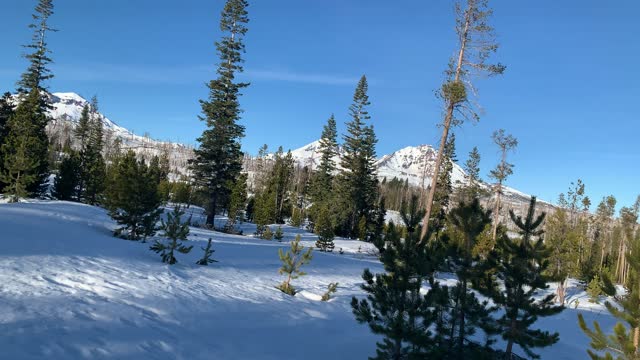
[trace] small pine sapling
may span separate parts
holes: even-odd
[[[274,235],[272,231],[269,226],[266,226],[266,227],[262,233],[261,237],[265,240],[272,240]]]
[[[587,286],[587,287],[586,291],[589,296],[589,302],[594,303],[598,303],[599,301],[599,296],[603,295],[603,292],[601,283],[599,275],[596,274],[592,280],[591,280]]]
[[[209,264],[214,262],[218,262],[211,257],[215,251],[212,247],[212,239],[210,238],[209,237],[207,245],[205,248],[201,248],[204,252],[203,258],[202,258],[196,262],[196,264],[201,265],[207,266]]]
[[[276,288],[287,294],[292,296],[296,294],[295,288],[291,285],[291,281],[305,275],[305,272],[301,271],[301,267],[311,261],[312,257],[312,248],[308,248],[304,252],[304,246],[300,244],[301,236],[297,235],[294,241],[291,242],[291,247],[289,251],[284,252],[283,249],[279,249],[279,257],[283,264],[278,273],[287,275],[287,279],[280,284]]]
[[[328,285],[328,289],[327,292],[324,293],[321,299],[321,301],[325,301],[325,302],[331,299],[333,294],[337,291],[338,284],[337,282],[335,283],[331,283]]]
[[[277,241],[281,242],[284,237],[284,234],[282,230],[281,226],[278,226],[274,235],[274,237]]]
[[[181,222],[181,217],[184,213],[177,205],[172,212],[167,214],[167,221],[162,220],[162,224],[161,229],[165,231],[163,235],[171,241],[167,244],[158,240],[149,248],[156,253],[161,253],[162,261],[171,265],[176,263],[177,261],[174,255],[174,250],[187,255],[194,246],[185,246],[182,242],[186,241],[189,233],[189,224]]]

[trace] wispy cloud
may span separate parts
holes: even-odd
[[[360,78],[351,76],[345,76],[329,74],[321,74],[303,73],[284,70],[263,70],[247,69],[244,74],[250,79],[276,81],[325,85],[355,85]]]
[[[53,68],[56,77],[70,81],[105,82],[124,83],[147,84],[191,84],[205,81],[208,75],[214,71],[211,66],[168,66],[146,65],[110,64],[97,64],[91,64],[73,65],[67,64],[55,65]]]
[[[142,84],[159,84],[180,85],[199,84],[207,81],[215,75],[215,65],[178,65],[174,66],[164,65],[122,64],[90,63],[82,64],[52,64],[52,70],[57,79],[67,81],[113,83]],[[355,86],[360,77],[336,74],[310,73],[279,69],[263,69],[247,68],[241,76],[251,81],[270,81],[333,86]],[[0,69],[0,76],[17,76],[15,70],[7,69]]]

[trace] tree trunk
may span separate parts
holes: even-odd
[[[557,290],[557,294],[558,302],[562,305],[566,304],[565,303],[565,289],[564,285],[565,279],[563,279],[559,281],[559,282]]]
[[[497,235],[497,229],[499,221],[499,213],[501,205],[502,182],[500,181],[498,184],[496,192],[496,203],[494,209],[494,220],[492,226],[492,239],[494,243],[495,243]]]
[[[444,149],[448,136],[455,108],[455,103],[450,99],[448,104],[441,138],[432,179],[426,203],[426,209],[420,236],[419,245],[423,242],[428,229],[437,182],[443,158]],[[458,56],[454,80],[455,82],[459,81],[463,62],[469,35],[469,29],[471,20],[469,8],[467,9],[465,17],[465,27],[463,33],[461,36],[461,44]]]
[[[210,225],[212,227],[210,228],[215,228],[215,222],[214,224],[217,204],[217,200],[215,196],[212,196],[210,204],[211,208],[210,207],[208,214],[207,212],[206,224]]]

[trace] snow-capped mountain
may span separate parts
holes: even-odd
[[[418,186],[429,185],[433,172],[433,168],[436,160],[437,152],[434,148],[428,145],[421,145],[417,146],[409,146],[382,157],[376,161],[377,172],[380,179],[386,178],[389,180],[395,177],[402,180],[407,180],[411,185]],[[290,151],[294,159],[300,166],[308,166],[314,169],[319,165],[321,156],[319,139],[300,148]],[[462,168],[453,162],[453,169],[452,180],[454,184],[460,184],[465,182],[465,174]],[[339,149],[339,155],[334,158],[335,163],[339,166],[342,149]]]
[[[172,170],[175,175],[187,174],[187,168],[188,160],[193,157],[193,148],[179,143],[159,141],[146,136],[137,135],[99,113],[94,114],[101,119],[105,130],[105,151],[109,152],[109,147],[113,145],[116,139],[120,139],[122,149],[131,149],[145,158],[160,154],[165,151],[169,153]],[[381,180],[385,177],[389,180],[395,177],[402,180],[406,180],[412,185],[420,187],[430,185],[437,154],[437,150],[428,144],[427,145],[409,146],[383,156],[376,161],[378,175]],[[49,136],[63,144],[68,139],[73,140],[72,133],[78,122],[83,108],[89,102],[77,93],[59,92],[52,94],[50,115],[53,120],[48,126]],[[321,155],[319,150],[320,144],[318,140],[291,151],[293,157],[300,166],[308,166],[313,169],[319,165]],[[528,203],[530,196],[517,190],[505,186],[504,191],[504,201],[518,207]],[[453,162],[452,182],[455,188],[465,183],[465,171],[457,164]],[[335,162],[339,166],[342,149],[339,148],[339,155],[334,158]],[[245,161],[245,168],[249,162]]]
[[[428,186],[432,177],[437,155],[437,151],[431,145],[421,145],[417,146],[409,146],[384,156],[377,161],[378,175],[381,179],[385,177],[389,179],[396,177],[403,180],[407,180],[411,185],[420,186]],[[453,184],[461,184],[465,182],[465,174],[462,168],[453,162],[452,179]]]
[[[158,141],[146,136],[137,135],[125,128],[120,126],[102,114],[98,112],[92,115],[99,117],[103,125],[105,136],[105,152],[109,151],[118,138],[123,150],[132,149],[138,154],[148,159],[155,155],[159,155],[166,151],[169,155],[173,175],[187,174],[187,160],[193,157],[193,149],[185,145],[173,142]],[[73,130],[77,125],[83,109],[89,102],[78,94],[70,92],[58,92],[52,94],[51,99],[52,108],[49,113],[52,119],[47,128],[50,137],[62,144],[66,141],[73,143]]]
[[[376,163],[379,180],[397,178],[401,180],[407,180],[411,185],[419,187],[428,187],[431,181],[438,151],[429,145],[407,146],[388,155],[382,156]],[[313,168],[318,167],[320,160],[319,141],[315,141],[300,148],[291,151],[293,157],[299,166],[309,166]],[[508,216],[507,211],[511,209],[521,210],[527,207],[532,196],[504,185],[502,202],[508,206],[503,207],[504,216]],[[452,173],[452,183],[455,188],[466,184],[466,172],[454,161]],[[553,205],[544,201],[539,201],[539,210],[546,211],[553,211]],[[488,190],[492,189],[490,184],[483,185]],[[334,159],[339,166],[339,155]],[[492,199],[486,198],[487,203]]]

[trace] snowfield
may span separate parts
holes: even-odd
[[[0,223],[2,246],[0,253],[0,344],[3,359],[305,359],[364,359],[375,354],[375,342],[379,339],[370,333],[368,326],[357,324],[351,312],[350,297],[364,295],[359,288],[364,267],[379,272],[381,267],[368,244],[351,240],[336,240],[336,252],[327,254],[315,250],[312,262],[305,268],[308,275],[292,282],[301,293],[291,298],[273,287],[284,279],[278,273],[280,262],[276,251],[297,233],[302,235],[306,246],[312,246],[316,237],[299,229],[283,226],[286,236],[283,242],[261,240],[248,236],[235,236],[193,228],[190,237],[194,249],[189,255],[178,254],[178,265],[170,266],[161,263],[159,255],[149,251],[149,244],[118,239],[111,236],[114,224],[103,209],[80,204],[55,201],[41,201],[15,204],[0,204]],[[597,319],[605,329],[613,328],[614,320],[601,305],[589,303],[585,294],[572,282],[569,292],[570,307],[558,316],[538,321],[543,328],[560,332],[560,343],[540,351],[543,359],[585,359],[588,340],[578,328],[576,313],[582,311],[588,322]],[[206,266],[195,265],[209,237],[213,237],[216,263]],[[330,282],[339,282],[339,289],[334,299],[328,302],[318,301]],[[242,224],[245,235],[253,232],[251,224]],[[342,247],[345,255],[336,253]]]

